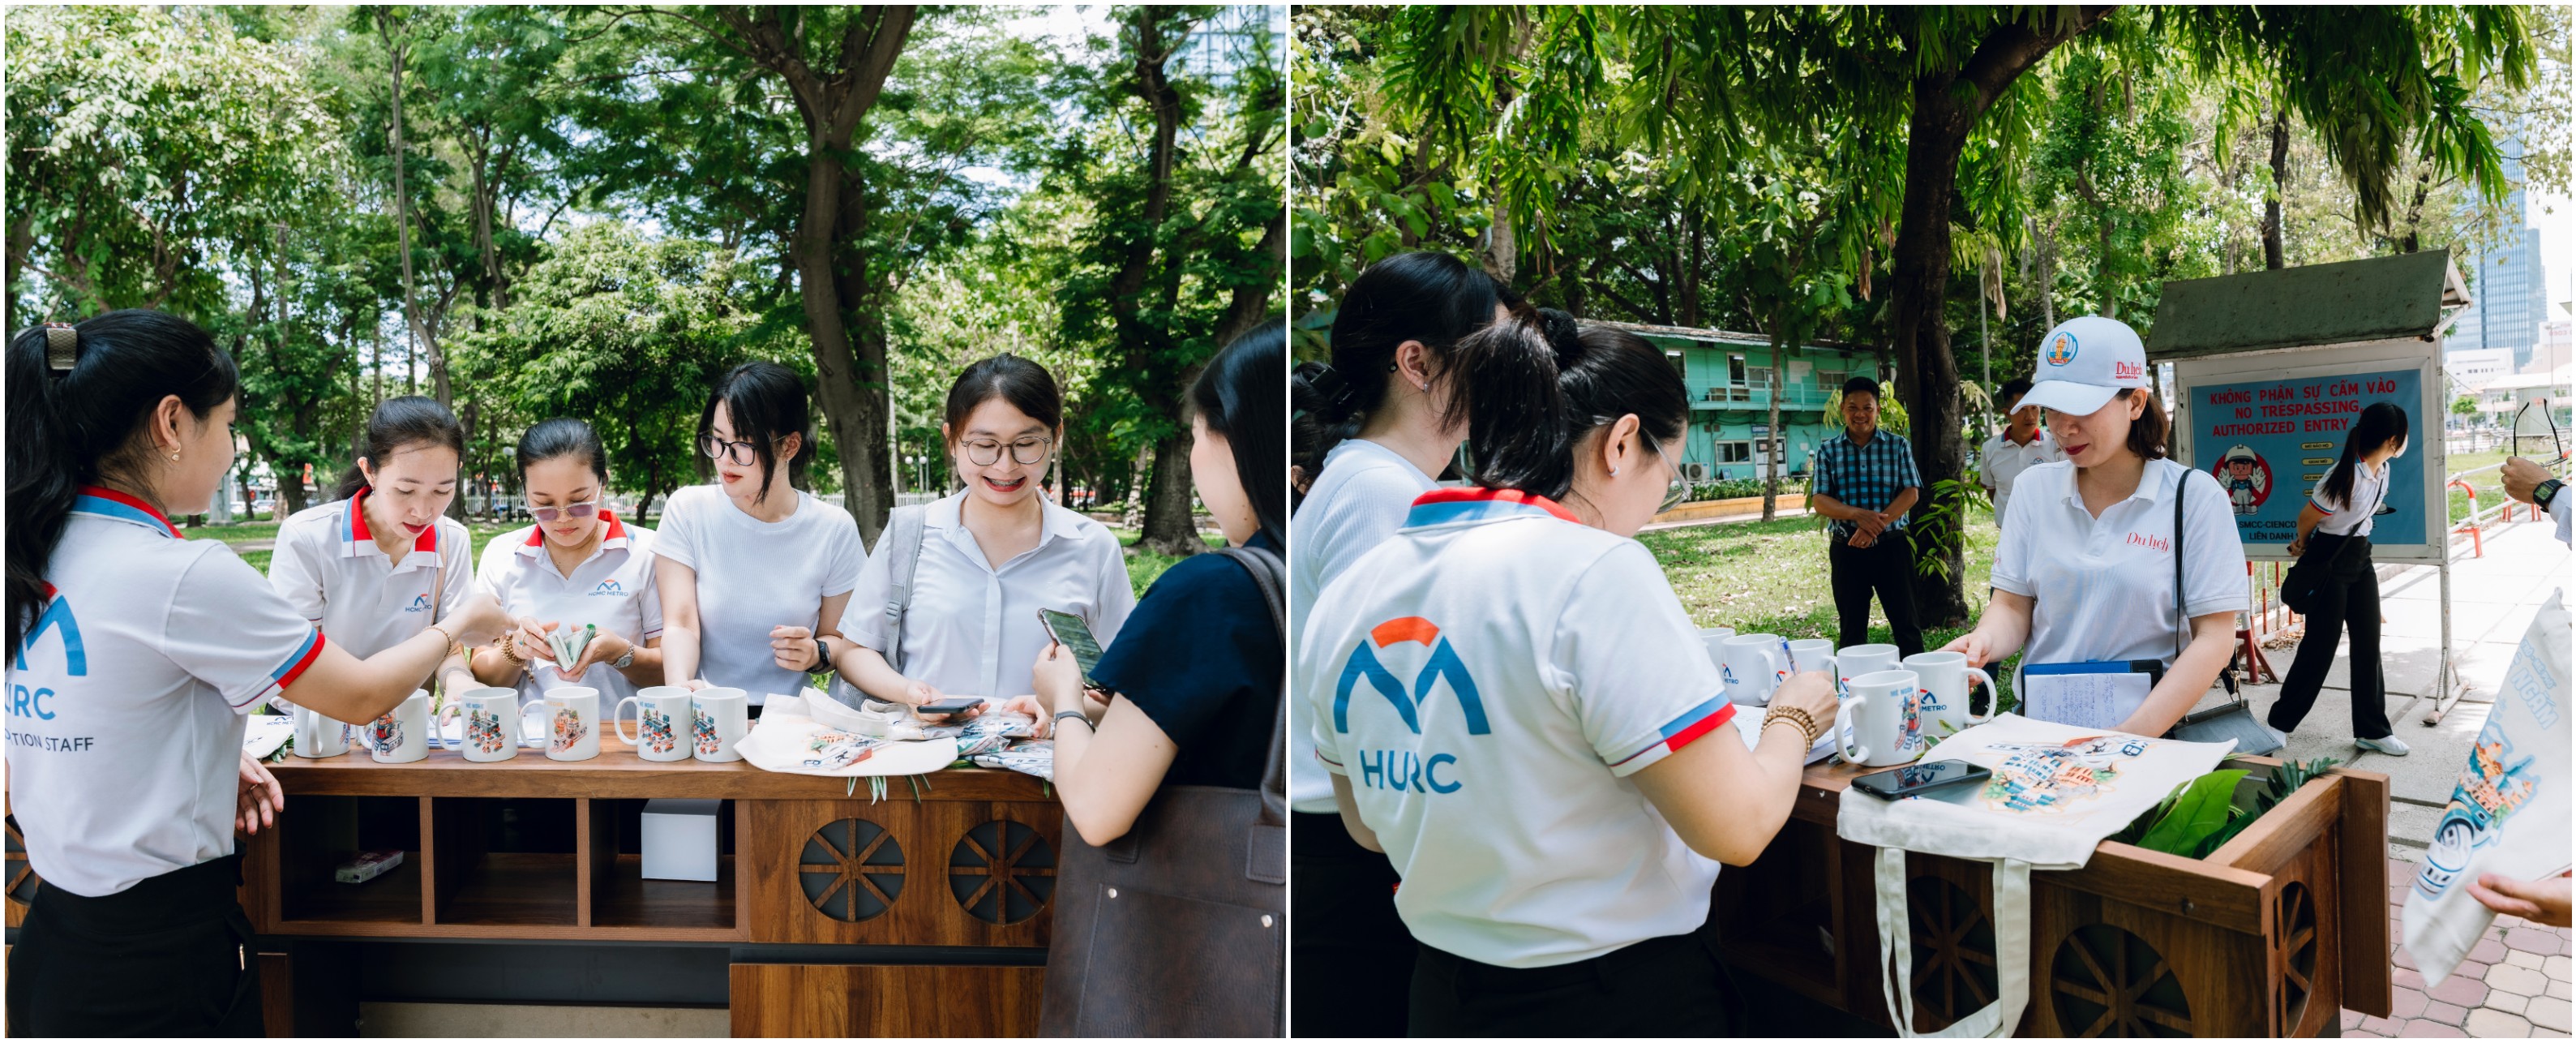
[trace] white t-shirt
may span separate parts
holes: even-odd
[[[994,569],[961,518],[964,490],[925,506],[923,539],[904,630],[904,675],[954,695],[1010,696],[1029,693],[1031,666],[1052,639],[1039,620],[1039,609],[1063,611],[1082,617],[1103,649],[1110,645],[1137,603],[1116,535],[1084,515],[1042,500],[1042,531],[1037,545]],[[892,570],[902,567],[880,540],[879,552],[867,558],[838,626],[844,637],[881,653],[886,651]]]
[[[699,676],[712,685],[743,689],[753,705],[764,704],[768,694],[794,695],[808,685],[805,673],[777,667],[768,634],[776,626],[819,627],[822,600],[852,591],[866,555],[856,523],[846,511],[801,490],[776,486],[770,494],[793,493],[797,504],[793,513],[778,522],[764,522],[739,509],[716,484],[682,488],[671,495],[653,546],[654,554],[694,569],[701,634]]]
[[[2311,496],[2311,503],[2329,516],[2318,523],[2315,531],[2344,536],[2368,536],[2372,530],[2376,512],[2385,497],[2389,464],[2384,461],[2375,469],[2356,461],[2349,503],[2339,502],[2328,495],[2321,480]]]
[[[98,897],[123,892],[137,882],[233,853],[237,774],[247,713],[261,698],[283,690],[321,655],[322,632],[264,583],[258,572],[217,541],[185,541],[152,507],[118,493],[85,488],[44,575],[54,592],[9,660],[7,755],[12,812],[22,825],[30,864],[41,878],[75,895]]]
[[[1295,648],[1309,609],[1326,586],[1352,563],[1399,530],[1414,498],[1436,487],[1436,481],[1398,453],[1375,442],[1355,438],[1342,441],[1327,453],[1322,469],[1290,520],[1291,543],[1296,549],[1288,561],[1290,648]],[[1302,700],[1290,701],[1289,797],[1296,812],[1337,814],[1330,780],[1314,759],[1308,710]]]
[[[1993,489],[1994,516],[1999,520],[2004,518],[2019,475],[2034,466],[2066,459],[2063,450],[2043,426],[2028,444],[2016,444],[2001,432],[1987,440],[1981,449],[1980,472],[1982,483]]]
[[[460,610],[474,579],[469,530],[444,514],[395,562],[374,542],[361,505],[369,490],[362,489],[350,498],[311,507],[292,515],[279,527],[269,569],[270,583],[289,604],[354,656],[365,659],[415,636],[436,619],[447,619]],[[434,596],[431,587],[440,582],[440,562],[445,561],[443,585]]]
[[[2177,479],[2191,483],[2185,509],[2184,612],[2191,616],[2248,610],[2246,559],[2226,490],[2208,473],[2165,459],[2149,463],[2136,491],[2095,518],[2083,506],[2071,461],[2040,465],[2022,473],[2016,503],[2004,525],[1989,579],[1996,589],[2034,598],[2030,636],[2023,649],[2022,665],[2158,659],[2170,666],[2185,638],[2185,622],[2175,611],[2173,500]]]
[[[1354,563],[1316,602],[1295,660],[1293,700],[1307,706],[1320,763],[1351,782],[1359,811],[1402,878],[1394,905],[1417,941],[1468,959],[1513,968],[1553,966],[1588,959],[1646,939],[1689,932],[1704,922],[1719,864],[1692,852],[1627,777],[1713,730],[1732,743],[1732,712],[1689,618],[1650,553],[1637,542],[1579,524],[1552,503],[1478,489],[1442,489],[1421,496],[1403,529]]]
[[[558,572],[539,526],[533,525],[497,537],[484,547],[476,581],[494,596],[508,615],[560,623],[559,631],[590,624],[631,641],[638,648],[662,633],[662,623],[652,548],[654,531],[628,526],[605,509],[599,516],[607,527],[598,547],[567,576]],[[577,682],[564,680],[557,665],[536,660],[517,686],[524,701],[558,687],[576,686],[596,689],[607,705],[635,693],[638,686],[605,662],[592,665]]]

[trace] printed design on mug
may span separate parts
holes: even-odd
[[[640,745],[649,752],[666,754],[675,750],[677,741],[670,714],[657,712],[647,706],[642,710],[639,723]]]
[[[2501,731],[2501,718],[2492,717],[2479,736],[2436,831],[2414,885],[2417,892],[2427,899],[2438,898],[2456,884],[2476,851],[2493,843],[2503,822],[2535,795],[2539,781],[2532,755],[2517,756],[2512,740]]]
[[[1921,725],[1923,693],[1920,688],[1906,693],[1903,698],[1901,717],[1901,736],[1899,742],[1899,755],[1910,757],[1919,754],[1924,747]]]
[[[713,756],[722,753],[722,745],[714,718],[701,708],[693,708],[692,730],[696,753]]]
[[[370,748],[379,754],[390,755],[405,743],[405,730],[394,712],[388,712],[369,723],[366,738]]]
[[[552,752],[570,753],[588,734],[588,727],[579,714],[569,706],[558,705],[553,721],[553,737]]]
[[[469,748],[487,754],[500,752],[508,744],[498,714],[481,707],[468,707],[465,736]]]
[[[2008,754],[1993,771],[1981,795],[1992,810],[2059,813],[2070,811],[2069,803],[2092,800],[2112,791],[2110,784],[2120,776],[2120,765],[2143,754],[2156,743],[2129,735],[2083,736],[2058,744],[2004,741],[1987,744],[1986,752]]]

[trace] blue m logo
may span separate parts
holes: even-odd
[[[11,668],[21,670],[27,669],[26,655],[40,636],[49,630],[59,630],[64,652],[67,676],[87,676],[85,649],[76,621],[66,598],[54,596],[23,635],[13,657]]]
[[[1411,732],[1422,733],[1417,708],[1428,704],[1434,685],[1445,680],[1459,700],[1469,735],[1489,734],[1491,729],[1474,681],[1450,642],[1439,634],[1437,626],[1419,617],[1407,617],[1382,623],[1370,631],[1370,641],[1356,645],[1336,686],[1334,724],[1336,732],[1347,733],[1349,699],[1358,682],[1363,679],[1394,707]],[[1404,641],[1414,641],[1432,647],[1432,653],[1409,693],[1371,650]]]

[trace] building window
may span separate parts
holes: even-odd
[[[1747,371],[1744,358],[1740,355],[1729,355],[1728,383],[1740,386],[1746,384]]]
[[[1732,441],[1717,443],[1718,459],[1721,464],[1750,462],[1752,458],[1751,442]]]
[[[1688,382],[1688,375],[1683,352],[1667,350],[1665,354],[1670,365],[1678,378],[1687,386]]]

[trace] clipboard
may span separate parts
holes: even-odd
[[[2080,727],[2112,729],[2125,721],[2161,681],[2166,667],[2158,660],[2127,660],[2023,665],[2018,683],[2025,717]]]

